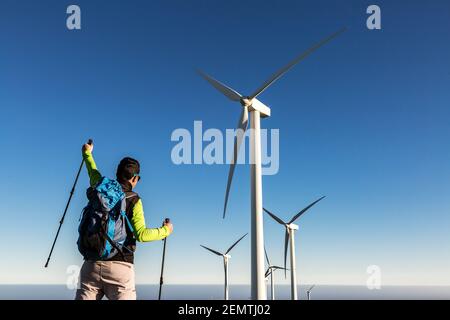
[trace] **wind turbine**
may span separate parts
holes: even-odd
[[[271,285],[271,300],[275,300],[275,290],[274,271],[279,270],[286,270],[285,268],[271,264],[266,250],[263,251],[265,251],[265,255],[268,266],[268,268],[266,271],[265,276],[266,280],[270,275]]]
[[[223,257],[224,266],[225,280],[224,299],[228,301],[229,296],[228,279],[228,267],[229,259],[231,258],[231,254],[230,256],[229,253],[247,234],[246,234],[239,239],[231,246],[228,249],[225,253],[221,253],[205,246],[201,245],[203,248],[219,256]]]
[[[306,292],[307,296],[307,300],[311,300],[311,293],[312,289],[316,286],[314,285],[312,285]]]
[[[264,211],[272,217],[275,221],[284,226],[286,230],[285,235],[285,244],[284,251],[285,255],[284,260],[284,264],[285,268],[286,268],[287,254],[287,248],[290,243],[290,260],[291,282],[291,300],[297,300],[297,291],[296,268],[295,249],[294,232],[299,229],[298,225],[292,223],[295,221],[304,213],[318,202],[325,198],[323,196],[309,205],[294,216],[292,218],[289,222],[285,222],[271,212],[264,208]],[[285,269],[285,274],[287,273]]]
[[[241,114],[237,125],[236,136],[234,140],[234,152],[232,161],[230,165],[223,212],[223,218],[225,216],[231,184],[240,147],[248,126],[248,115],[250,112],[251,128],[250,136],[251,186],[251,291],[253,300],[267,300],[267,295],[265,286],[264,259],[263,214],[262,193],[261,152],[260,118],[270,117],[271,109],[256,98],[295,65],[305,58],[318,48],[330,41],[346,30],[344,28],[324,39],[298,56],[288,64],[275,73],[254,92],[248,96],[244,96],[228,86],[206,74],[199,70],[199,74],[214,87],[232,101],[240,103],[242,107]]]

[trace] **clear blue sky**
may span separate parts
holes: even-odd
[[[84,204],[88,180],[84,170],[48,270],[43,267],[80,160],[80,146],[89,137],[95,138],[95,158],[103,174],[113,177],[118,161],[127,154],[141,160],[143,179],[137,190],[143,199],[148,226],[158,226],[165,216],[172,217],[176,231],[168,242],[167,283],[222,283],[223,271],[220,260],[199,247],[200,243],[222,251],[249,229],[249,167],[237,167],[226,220],[220,219],[227,174],[227,165],[174,166],[170,159],[172,130],[179,128],[192,129],[194,120],[202,120],[205,128],[233,129],[239,114],[238,107],[225,99],[195,73],[196,67],[205,70],[244,93],[250,93],[275,70],[325,36],[347,25],[349,31],[310,56],[259,97],[272,108],[272,116],[261,123],[264,128],[280,128],[280,172],[263,180],[265,206],[286,219],[323,194],[328,197],[301,218],[297,241],[299,283],[365,284],[367,265],[380,265],[383,284],[450,284],[450,125],[450,41],[450,4],[446,1],[138,1],[5,1],[0,7],[0,105],[1,109],[0,208],[3,244],[0,248],[0,283],[65,283],[67,266],[83,262],[76,248],[78,218]],[[157,283],[161,248],[161,242],[139,245],[136,257],[137,280],[141,283]],[[249,237],[232,251],[231,283],[248,283],[250,278]],[[272,261],[282,264],[283,228],[265,217],[265,238]],[[82,31],[66,30],[66,7],[76,2],[82,9]],[[366,28],[366,7],[376,2],[382,9],[382,30],[370,31]]]

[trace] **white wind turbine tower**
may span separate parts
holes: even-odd
[[[287,249],[289,243],[290,245],[290,261],[291,283],[291,300],[297,300],[297,290],[296,267],[295,250],[294,231],[298,230],[298,226],[293,223],[295,221],[304,213],[318,202],[326,197],[322,197],[312,203],[302,210],[292,218],[289,222],[285,222],[275,215],[264,208],[264,211],[268,214],[277,222],[284,226],[286,230],[285,234],[284,261],[284,265],[286,269],[287,253]]]
[[[314,285],[313,285],[306,291],[307,297],[308,302],[310,299],[311,301],[311,293],[312,289],[316,286]]]
[[[247,234],[246,234],[239,239],[231,246],[228,249],[225,253],[221,253],[205,246],[202,245],[200,246],[211,252],[219,256],[223,256],[224,269],[225,277],[224,298],[226,300],[228,300],[229,296],[229,291],[228,280],[229,278],[228,273],[228,269],[229,259],[231,258],[231,254],[230,256],[229,253]]]
[[[286,270],[285,268],[271,264],[266,250],[265,251],[265,255],[268,266],[268,268],[266,271],[265,276],[266,280],[270,275],[271,287],[271,300],[275,300],[275,287],[274,272],[277,270]]]
[[[242,107],[241,114],[238,122],[236,136],[234,142],[234,152],[232,161],[230,166],[224,204],[223,217],[225,217],[230,188],[240,147],[246,130],[248,125],[248,113],[250,112],[251,127],[250,140],[251,184],[251,294],[252,300],[266,300],[267,296],[265,287],[264,254],[262,186],[261,161],[261,152],[260,119],[270,117],[271,109],[256,98],[295,65],[321,46],[330,41],[346,30],[344,28],[321,41],[294,59],[294,60],[274,74],[260,87],[253,93],[249,96],[243,96],[233,89],[204,73],[199,71],[200,75],[219,91],[232,101],[240,103]]]

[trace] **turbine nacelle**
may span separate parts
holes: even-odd
[[[299,230],[299,226],[293,223],[289,223],[291,224],[286,224],[286,228],[290,230]]]
[[[244,97],[240,101],[241,105],[248,108],[248,111],[259,111],[260,113],[261,118],[263,118],[270,117],[271,113],[271,109],[266,105],[257,99],[256,98]]]
[[[227,260],[231,258],[231,255],[227,254],[224,254],[223,256],[225,260]]]

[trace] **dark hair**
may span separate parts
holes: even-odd
[[[117,168],[116,176],[118,181],[121,183],[124,183],[131,179],[136,175],[139,175],[140,171],[140,165],[138,161],[134,159],[129,157],[124,157],[120,162]]]

